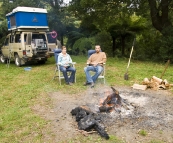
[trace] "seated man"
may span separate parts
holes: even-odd
[[[74,84],[76,70],[75,68],[70,66],[70,65],[72,62],[72,60],[69,54],[66,53],[66,47],[64,46],[62,46],[62,52],[59,54],[58,59],[58,63],[60,66],[60,71],[63,72],[63,75],[65,79],[66,84],[71,85],[72,85],[73,82]],[[67,72],[70,71],[71,73],[70,78],[68,77]]]
[[[84,84],[85,86],[91,84],[91,87],[94,87],[94,83],[95,83],[99,75],[102,73],[103,69],[103,63],[107,62],[106,61],[106,56],[105,52],[101,52],[101,49],[99,45],[96,45],[95,48],[96,53],[92,54],[87,61],[87,65],[88,64],[90,65],[84,68],[84,69],[86,76],[86,83]],[[95,75],[91,76],[89,72],[91,71],[95,72]]]

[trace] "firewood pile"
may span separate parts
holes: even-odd
[[[155,76],[154,75],[151,79],[145,78],[144,79],[142,83],[142,85],[136,84],[133,85],[133,88],[136,89],[147,90],[145,89],[150,88],[154,90],[159,90],[163,89],[161,90],[166,90],[170,88],[172,86],[173,86],[172,84],[168,83],[168,81],[166,79],[162,80],[162,79]]]

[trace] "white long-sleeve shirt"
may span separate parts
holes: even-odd
[[[69,54],[66,53],[66,55],[63,55],[61,52],[58,57],[58,64],[60,64],[62,66],[70,66],[70,65],[72,62],[72,60]]]

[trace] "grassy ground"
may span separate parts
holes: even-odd
[[[0,142],[43,142],[43,133],[42,131],[47,122],[34,113],[33,112],[30,107],[31,107],[41,101],[44,96],[47,92],[57,91],[61,91],[65,93],[78,93],[85,90],[87,88],[81,85],[85,82],[85,76],[83,71],[86,61],[86,57],[78,56],[72,56],[73,61],[77,62],[76,66],[77,72],[77,82],[73,87],[65,85],[63,80],[61,87],[56,80],[52,80],[54,73],[55,66],[54,63],[54,57],[50,58],[45,65],[39,65],[35,64],[31,65],[32,69],[31,71],[24,71],[24,67],[16,67],[12,61],[9,68],[4,64],[0,63],[0,113]],[[108,58],[106,66],[106,84],[117,86],[115,85],[130,86],[134,83],[141,83],[144,78],[146,77],[150,78],[154,75],[160,77],[165,67],[165,63],[155,63],[135,61],[132,60],[129,70],[129,80],[127,81],[124,80],[124,76],[126,69],[128,59]],[[173,66],[170,65],[167,70],[163,78],[168,80],[169,83],[173,83],[173,78],[172,74]],[[49,102],[48,96],[44,101]]]

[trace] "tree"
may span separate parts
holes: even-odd
[[[164,29],[169,27],[173,29],[172,24],[169,18],[169,11],[170,13],[169,5],[171,9],[171,7],[173,3],[172,4],[172,0],[159,0],[161,1],[153,0],[148,0],[149,5],[150,9],[150,12],[153,26],[158,30],[164,35],[167,34],[164,31]]]
[[[131,12],[127,2],[122,2],[118,0],[106,0],[102,1],[98,0],[93,1],[91,0],[72,0],[70,7],[71,11],[74,11],[74,14],[80,19],[81,19],[83,25],[91,26],[94,25],[95,27],[95,31],[97,31],[97,33],[102,31],[106,31],[110,33],[112,37],[112,52],[113,56],[115,56],[116,44],[116,40],[117,38],[121,39],[122,55],[126,54],[125,53],[125,41],[126,37],[131,36],[132,36],[136,33],[141,31],[145,26],[145,22],[144,18],[136,16]]]
[[[2,0],[2,4],[0,8],[0,21],[3,21],[1,22],[0,23],[0,38],[2,42],[4,38],[7,35],[8,31],[7,27],[6,14],[7,14],[12,11],[12,10],[18,6],[25,6],[32,7],[39,6],[39,5],[41,2],[38,0],[11,0],[11,2],[8,1],[10,0]],[[42,5],[40,5],[40,6],[44,6]]]
[[[67,12],[67,4],[66,6],[63,0],[42,0],[47,3],[50,7],[48,11],[48,18],[50,30],[54,30],[57,31],[58,35],[58,37],[60,40],[62,45],[64,45],[64,38],[67,34],[68,32],[73,30],[75,29],[74,24],[75,18],[71,13]]]

